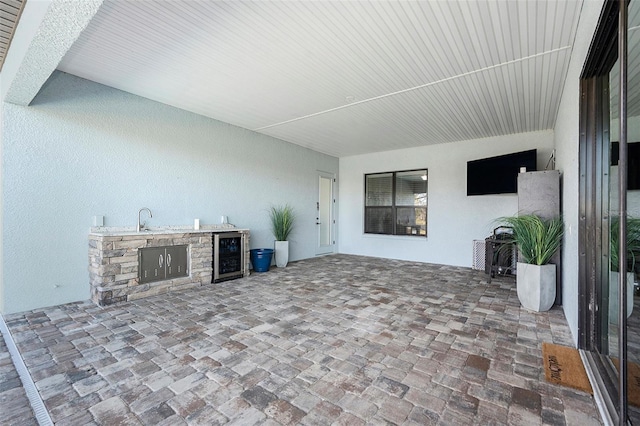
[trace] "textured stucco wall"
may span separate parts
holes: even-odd
[[[340,211],[339,215],[340,231],[339,252],[471,267],[473,259],[473,239],[484,240],[497,225],[494,220],[502,216],[515,214],[517,210],[517,194],[466,196],[466,173],[467,161],[537,148],[538,152],[538,169],[543,169],[553,148],[553,132],[545,131],[459,142],[440,144],[408,149],[340,158]],[[428,235],[427,239],[408,236],[382,236],[363,233],[364,191],[364,174],[389,171],[417,169],[428,167]]]
[[[272,204],[290,203],[297,212],[297,224],[291,237],[291,260],[314,257],[316,238],[316,204],[318,193],[318,170],[338,173],[338,159],[269,137],[174,108],[62,73],[55,73],[29,108],[4,103],[3,168],[3,235],[4,297],[3,314],[89,298],[88,261],[88,233],[94,215],[104,215],[106,226],[136,226],[138,208],[149,207],[153,213],[149,226],[191,225],[196,217],[204,224],[219,223],[221,215],[227,215],[231,223],[251,230],[251,247],[273,247],[273,237],[269,230],[267,209]]]
[[[7,52],[0,76],[0,99],[4,100],[7,92],[16,77],[34,38],[38,33],[43,20],[46,15],[53,0],[40,0],[36,1],[27,1],[21,14],[19,22],[14,35],[12,39],[10,48]]]
[[[579,252],[578,239],[579,205],[579,110],[580,97],[579,88],[580,83],[579,79],[603,4],[602,0],[584,1],[568,72],[556,121],[555,131],[556,161],[556,169],[561,170],[563,174],[562,183],[562,196],[563,216],[565,224],[565,235],[563,243],[563,308],[576,345],[578,334],[578,262]]]
[[[66,1],[62,0],[54,1],[46,0],[32,7],[28,1],[24,11],[24,23],[21,16],[15,38],[20,38],[17,48],[17,52],[12,52],[10,59],[10,83],[5,94],[5,88],[0,85],[1,100],[21,105],[28,105],[32,101],[48,78],[54,71],[61,60],[88,24],[102,4],[103,0]],[[14,66],[20,66],[14,74]]]

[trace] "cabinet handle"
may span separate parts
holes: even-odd
[[[171,265],[171,255],[168,253],[166,256],[167,267],[170,267]]]
[[[163,255],[159,255],[159,267],[162,268],[163,266]]]

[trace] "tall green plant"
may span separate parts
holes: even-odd
[[[547,264],[560,247],[562,242],[563,230],[563,223],[561,218],[557,218],[548,220],[543,220],[535,214],[510,217],[504,217],[499,219],[500,222],[513,229],[513,234],[508,238],[515,243],[524,263],[539,265]]]
[[[270,210],[271,228],[276,240],[279,241],[286,241],[293,228],[295,216],[292,207],[287,204],[283,206],[272,206]]]
[[[636,259],[640,254],[640,218],[631,217],[627,217],[627,225],[626,229],[627,239],[627,256],[628,261],[627,266],[627,272],[630,272],[634,270]],[[620,225],[619,217],[612,217],[610,220],[610,266],[612,271],[619,272],[619,247]]]

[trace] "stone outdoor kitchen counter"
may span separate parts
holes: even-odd
[[[139,232],[133,227],[92,227],[89,233],[89,270],[92,300],[98,305],[103,306],[169,292],[175,290],[212,284],[213,233],[237,232],[242,235],[244,250],[244,265],[243,276],[249,276],[249,230],[226,225],[208,225],[196,230],[186,226],[174,226],[158,227]],[[141,284],[139,280],[139,249],[150,247],[176,246],[185,244],[188,248],[188,276]]]
[[[151,227],[146,230],[138,232],[135,227],[92,227],[90,230],[90,235],[115,236],[123,236],[155,234],[199,233],[230,232],[247,232],[250,230],[243,228],[238,228],[233,225],[227,224],[222,224],[220,225],[203,225],[197,230],[189,226],[171,226]]]

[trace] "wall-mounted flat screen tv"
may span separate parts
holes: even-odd
[[[471,161],[467,162],[467,196],[479,195],[513,193],[517,193],[517,177],[521,167],[525,167],[528,172],[537,170],[537,150],[534,149],[525,151]]]
[[[627,157],[628,166],[627,171],[627,190],[640,190],[640,142],[627,143],[628,152]],[[619,142],[611,142],[611,166],[618,166],[619,156]]]

